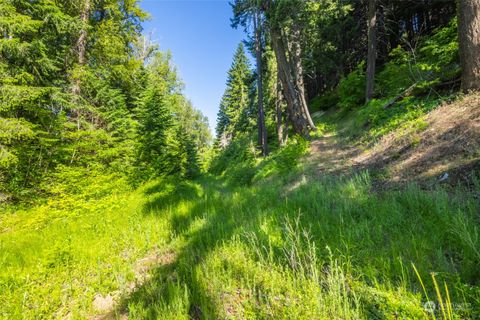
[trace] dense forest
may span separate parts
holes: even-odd
[[[141,9],[139,0],[0,0],[0,300],[0,319],[477,319],[480,315],[480,0],[232,0],[230,26],[246,34],[234,53],[219,106],[215,133],[211,134],[206,117],[188,100],[170,52],[161,50],[143,28],[150,15]]]
[[[160,175],[177,174],[183,177],[192,176],[199,172],[198,153],[208,146],[209,132],[205,117],[182,95],[182,84],[170,62],[170,54],[160,51],[141,34],[141,23],[148,15],[140,10],[136,1],[2,1],[0,26],[2,35],[1,44],[1,167],[0,175],[2,199],[24,200],[40,194],[45,195],[58,193],[60,184],[68,188],[71,180],[108,173],[129,176],[136,182]]]

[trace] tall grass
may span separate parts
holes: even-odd
[[[442,301],[447,316],[469,318],[478,316],[478,260],[470,242],[475,241],[475,228],[454,228],[459,217],[469,225],[476,225],[478,206],[474,196],[461,189],[451,193],[440,188],[426,191],[414,185],[402,190],[379,193],[372,192],[370,179],[367,173],[348,177],[327,177],[303,183],[294,189],[284,184],[285,180],[297,186],[294,176],[248,187],[232,188],[213,178],[206,178],[199,183],[204,187],[201,196],[185,199],[178,192],[176,204],[170,208],[174,237],[173,244],[179,254],[173,267],[163,271],[147,285],[148,292],[142,290],[124,304],[127,308],[135,308],[137,318],[160,318],[164,311],[159,306],[173,306],[168,303],[172,296],[160,294],[171,282],[186,288],[181,294],[188,294],[188,317],[209,319],[223,318],[240,319],[263,318],[286,319],[430,318],[423,305],[431,299],[440,307]],[[185,317],[185,303],[173,313],[177,317]],[[430,298],[426,298],[416,275],[424,277],[424,287]],[[437,295],[440,282],[449,294]],[[437,278],[425,277],[436,271]],[[451,308],[460,304],[469,308]],[[411,263],[415,263],[416,271],[411,267]],[[443,313],[434,315],[442,319]]]
[[[83,202],[76,216],[64,216],[46,206],[2,215],[1,253],[2,317],[7,318],[60,318],[72,314],[80,319],[96,312],[92,308],[93,295],[118,290],[132,278],[134,262],[152,250],[174,250],[175,258],[152,271],[151,277],[131,294],[123,296],[116,311],[117,316],[128,314],[131,319],[319,319],[473,318],[479,316],[478,257],[479,242],[477,233],[479,205],[474,193],[460,188],[448,191],[441,188],[426,191],[413,184],[398,191],[373,192],[369,175],[365,172],[357,175],[338,177],[303,178],[297,173],[237,188],[221,179],[208,176],[192,182],[157,181],[135,192],[124,192],[97,200],[95,204]],[[48,214],[56,218],[36,229],[30,221]],[[433,314],[426,311],[424,305],[431,300],[438,306]],[[99,201],[112,205],[112,209],[95,209]]]

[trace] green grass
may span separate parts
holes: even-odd
[[[91,307],[94,295],[98,293],[105,294],[126,285],[133,277],[133,263],[155,247],[164,247],[170,236],[168,221],[143,213],[141,209],[146,197],[141,191],[132,192],[122,180],[109,181],[100,180],[108,186],[116,185],[116,190],[108,195],[86,200],[83,193],[51,199],[46,203],[29,209],[8,208],[0,216],[0,298],[2,302],[0,310],[0,319],[37,319],[62,318],[70,314],[75,318],[84,318],[93,311]],[[92,183],[92,191],[97,187]]]
[[[178,235],[174,242],[178,255],[175,264],[158,271],[155,277],[138,292],[123,303],[134,318],[163,318],[167,313],[174,319],[197,315],[207,319],[222,318],[266,318],[283,319],[340,318],[429,318],[422,305],[427,301],[412,265],[416,266],[432,299],[436,296],[436,287],[429,274],[436,271],[438,279],[447,284],[452,305],[464,307],[452,310],[456,316],[473,317],[479,306],[479,290],[474,285],[478,278],[478,257],[475,248],[479,245],[475,221],[478,208],[474,198],[459,189],[457,194],[449,195],[442,189],[426,192],[413,185],[403,191],[375,194],[370,193],[370,180],[367,174],[346,178],[325,178],[319,181],[310,181],[289,193],[281,180],[247,188],[229,189],[221,181],[210,178],[194,183],[197,196],[184,198],[184,192],[179,193],[172,218],[173,233]]]
[[[136,191],[123,190],[91,201],[80,201],[73,210],[66,211],[55,201],[29,209],[2,213],[0,244],[2,317],[6,319],[61,318],[70,315],[78,319],[93,314],[92,301],[96,293],[106,294],[121,289],[134,278],[133,269],[135,262],[153,250],[176,252],[174,261],[154,269],[151,278],[134,293],[123,297],[116,315],[127,312],[132,319],[186,319],[190,317],[244,319],[359,319],[431,318],[422,305],[429,300],[437,302],[436,317],[441,320],[444,312],[452,318],[472,318],[479,315],[480,291],[478,286],[479,268],[478,202],[470,191],[459,188],[449,192],[441,189],[425,191],[412,184],[404,190],[373,194],[368,173],[347,177],[325,177],[307,180],[294,189],[299,171],[247,187],[235,188],[218,178],[207,177],[191,182],[155,181]]]

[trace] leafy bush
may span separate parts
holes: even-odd
[[[433,35],[421,39],[418,48],[415,52],[410,52],[399,46],[391,51],[389,55],[390,60],[376,76],[377,85],[376,90],[377,96],[388,96],[397,94],[411,85],[417,83],[414,93],[419,94],[424,93],[432,87],[444,82],[457,78],[460,74],[457,33],[457,19],[452,19],[449,25],[443,28],[436,30]]]
[[[438,29],[433,36],[425,38],[419,50],[420,60],[418,66],[422,72],[431,76],[428,78],[433,79],[437,78],[443,81],[452,79],[460,75],[459,55],[457,29],[457,20],[455,17],[446,27]]]
[[[252,180],[256,173],[256,168],[253,162],[249,161],[248,162],[242,163],[234,164],[228,167],[224,174],[226,176],[227,180],[230,185],[242,186],[246,186],[251,184]]]
[[[285,172],[293,168],[297,165],[300,158],[307,153],[309,145],[308,141],[303,138],[299,136],[294,136],[288,143],[285,147],[281,149],[275,156],[276,163],[278,168],[281,172]]]
[[[390,60],[376,76],[376,95],[382,97],[389,96],[393,96],[413,84],[415,80],[413,79],[408,66],[409,56],[407,52],[402,47],[396,47],[390,54]]]
[[[340,100],[339,105],[342,109],[350,110],[363,105],[365,97],[365,86],[366,80],[364,72],[360,69],[364,66],[361,64],[358,69],[352,72],[345,77],[341,79],[337,88]]]
[[[215,174],[221,174],[225,172],[230,166],[240,163],[252,163],[255,158],[255,149],[249,137],[239,137],[231,142],[224,150],[220,150],[213,158],[210,164],[209,172]]]

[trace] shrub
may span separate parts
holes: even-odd
[[[280,172],[285,172],[293,168],[297,165],[300,158],[307,153],[309,145],[308,141],[301,137],[297,135],[298,136],[294,136],[284,148],[280,150],[276,156],[276,160],[277,166]]]
[[[358,69],[354,71],[347,75],[347,77],[341,79],[337,88],[340,101],[339,100],[339,105],[342,109],[349,110],[353,109],[356,107],[362,106],[365,98],[365,86],[366,80],[365,75],[361,68],[363,68],[363,64],[360,64]]]
[[[385,65],[381,71],[376,75],[376,96],[393,96],[413,84],[415,80],[412,77],[407,62],[409,58],[407,52],[400,47],[399,47],[391,51],[390,55],[391,61]]]
[[[230,185],[241,186],[245,186],[250,185],[256,172],[255,164],[249,161],[244,163],[235,164],[231,166],[225,171],[224,175],[226,176],[227,180]]]
[[[427,91],[432,87],[444,82],[457,78],[460,74],[457,33],[457,19],[452,19],[449,25],[443,28],[437,29],[433,35],[421,39],[418,48],[415,52],[408,52],[400,46],[392,50],[389,55],[390,60],[376,76],[377,84],[376,89],[377,95],[384,96],[396,95],[414,83],[418,83],[415,90],[415,94],[421,94]]]
[[[224,150],[219,150],[217,154],[212,158],[209,168],[208,172],[215,174],[221,174],[225,172],[227,168],[233,165],[241,163],[250,163],[254,161],[255,157],[255,149],[249,137],[239,137],[231,142]]]

